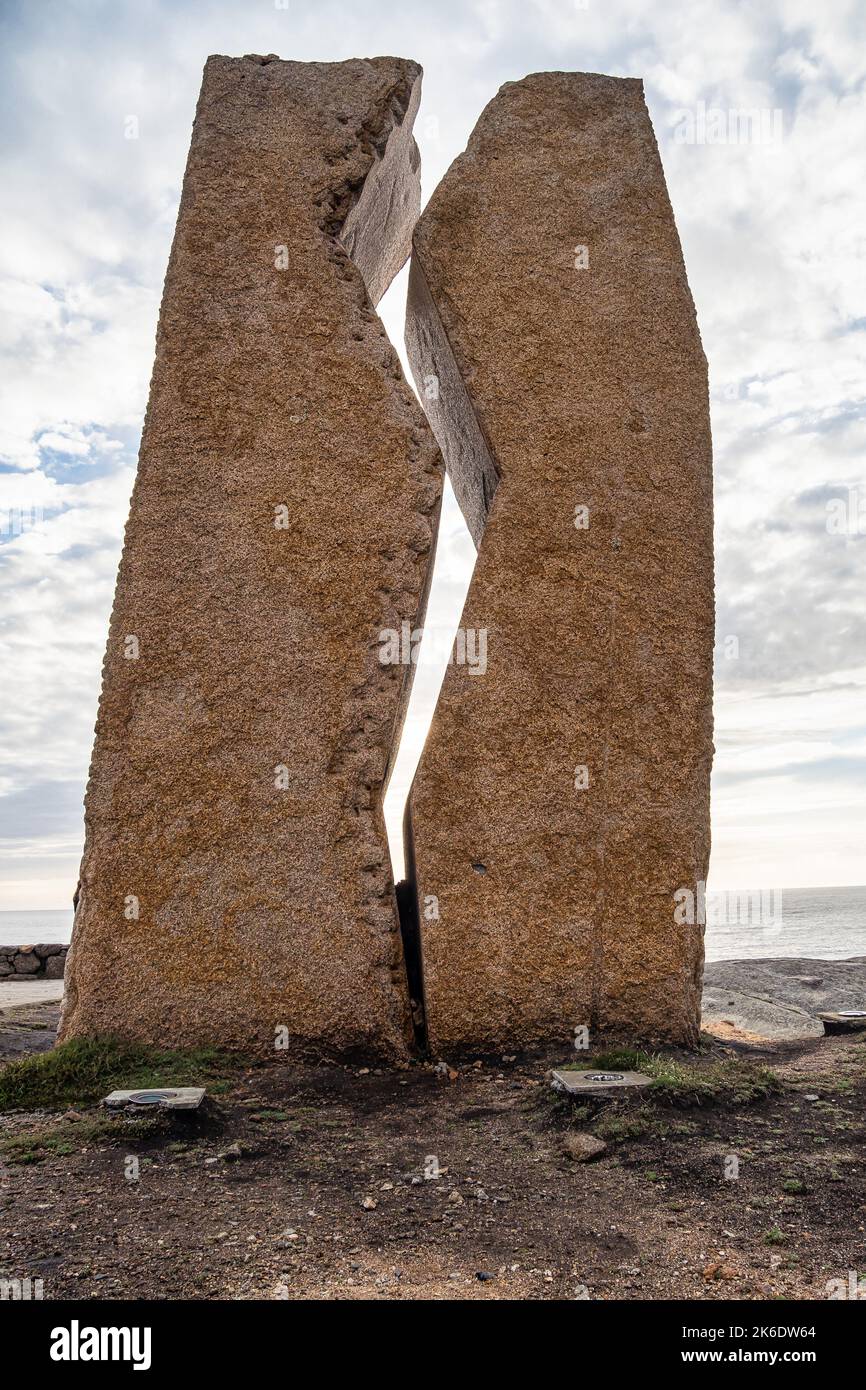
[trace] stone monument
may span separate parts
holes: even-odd
[[[379,633],[421,621],[441,495],[441,461],[432,435],[373,307],[407,257],[419,203],[418,151],[410,133],[420,94],[420,68],[397,57],[309,64],[252,56],[210,58],[205,69],[160,317],[150,398],[111,622],[86,807],[86,839],[61,1035],[116,1034],[153,1043],[291,1047],[402,1058],[413,1036],[383,812],[382,795],[404,713],[411,668],[379,662]]]
[[[669,198],[640,81],[579,73],[540,73],[504,86],[483,112],[466,149],[441,181],[415,230],[407,323],[409,359],[457,496],[479,552],[462,619],[464,633],[486,631],[486,673],[450,665],[413,788],[407,819],[407,854],[417,885],[427,1021],[433,1052],[464,1046],[506,1049],[586,1028],[693,1045],[698,1039],[703,944],[700,923],[680,920],[677,894],[705,881],[708,861],[713,627],[712,465],[706,365]]]

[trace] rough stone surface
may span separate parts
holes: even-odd
[[[600,1139],[586,1132],[571,1132],[566,1134],[563,1140],[563,1147],[567,1155],[575,1162],[588,1162],[600,1157],[607,1149],[606,1143]]]
[[[34,975],[39,973],[41,969],[41,962],[31,948],[31,952],[20,951],[13,959],[13,967],[16,974],[23,975]]]
[[[38,978],[58,979],[63,978],[68,945],[60,943],[54,943],[34,945],[29,943],[0,947],[0,977],[7,979],[11,982],[22,981],[31,981]]]
[[[576,73],[541,73],[504,87],[483,113],[466,149],[439,185],[415,230],[407,326],[409,358],[463,511],[480,550],[462,619],[462,629],[487,630],[487,674],[471,676],[467,665],[449,667],[411,798],[406,847],[419,892],[427,1017],[434,1051],[463,1044],[513,1047],[540,1037],[567,1037],[576,1024],[689,1044],[698,1040],[702,928],[674,920],[674,893],[707,878],[713,627],[712,474],[706,367],[674,221],[640,81]]]
[[[308,65],[253,57],[212,57],[206,65],[160,317],[151,392],[110,630],[86,808],[86,838],[61,1037],[109,1031],[151,1042],[273,1048],[278,1029],[289,1046],[401,1057],[412,1034],[381,801],[412,667],[379,664],[380,633],[420,619],[441,491],[439,452],[372,305],[407,256],[419,199],[417,150],[410,133],[420,91],[420,68],[396,57]]]
[[[702,1010],[704,1028],[721,1036],[764,1038],[780,1041],[819,1036],[825,1031],[824,1014],[841,1010],[866,1008],[866,957],[860,956],[838,960],[827,960],[807,958],[768,958],[711,962],[706,966]]]
[[[825,1030],[821,1022],[806,1010],[790,1004],[780,1004],[729,988],[721,989],[705,985],[702,998],[702,1029],[723,1040],[740,1041],[771,1040],[776,1041],[791,1041],[823,1036]]]

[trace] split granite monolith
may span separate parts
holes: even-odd
[[[410,361],[464,515],[480,550],[462,618],[464,632],[487,630],[486,672],[455,663],[447,672],[407,814],[407,854],[417,882],[428,1029],[434,1052],[465,1045],[513,1048],[536,1039],[565,1038],[577,1027],[694,1044],[699,1029],[702,927],[683,905],[707,876],[713,628],[712,472],[706,365],[664,177],[640,81],[577,73],[540,73],[501,88],[432,198],[414,234],[407,331]]]
[[[410,668],[379,663],[380,633],[420,621],[441,493],[439,451],[372,306],[406,258],[419,202],[418,157],[411,130],[421,88],[418,65],[394,57],[310,65],[254,56],[210,59],[206,65],[162,306],[150,398],[111,622],[86,807],[86,840],[61,1035],[113,1034],[154,1043],[301,1047],[402,1057],[412,1033],[382,805],[383,790],[405,706]]]

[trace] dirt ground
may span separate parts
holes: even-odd
[[[0,1277],[42,1278],[45,1298],[413,1299],[827,1299],[827,1281],[866,1271],[866,1033],[767,1050],[746,1049],[783,1081],[782,1093],[745,1105],[696,1107],[638,1101],[609,1103],[582,1117],[552,1091],[546,1070],[569,1060],[561,1054],[486,1060],[445,1075],[424,1064],[390,1073],[274,1061],[245,1072],[200,1115],[152,1121],[154,1132],[90,1106],[64,1113],[0,1115]],[[58,1010],[44,1006],[0,1023],[0,1061],[51,1046]],[[574,1162],[563,1143],[570,1132],[600,1130],[609,1147],[593,1162]]]

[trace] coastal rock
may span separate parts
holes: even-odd
[[[40,972],[41,968],[41,962],[32,949],[29,952],[25,950],[20,950],[14,957],[12,962],[15,974],[22,975],[34,975]]]
[[[712,962],[706,966],[702,1011],[704,1028],[721,1036],[748,1035],[752,1037],[780,1040],[820,1036],[825,1030],[820,1015],[848,1009],[866,1009],[866,956],[835,960],[804,958],[766,958]]]
[[[66,960],[66,954],[50,956],[45,963],[44,976],[48,979],[64,979]]]
[[[479,556],[460,623],[464,649],[486,642],[486,664],[450,664],[413,788],[407,822],[407,858],[417,881],[428,1026],[434,1052],[465,1045],[515,1047],[539,1038],[565,1038],[579,1025],[690,1045],[698,1040],[703,929],[674,895],[697,892],[708,867],[713,625],[712,467],[706,365],[661,165],[640,81],[561,71],[506,84],[483,113],[467,145],[434,193],[414,233],[406,337],[411,366]]]
[[[381,800],[414,668],[380,661],[382,633],[420,622],[442,486],[439,452],[373,307],[407,256],[419,199],[418,154],[410,131],[421,92],[418,65],[393,57],[312,64],[219,56],[207,61],[162,303],[151,392],[110,628],[85,816],[86,841],[60,1037],[107,1033],[165,1045],[217,1044],[247,1050],[280,1047],[403,1058],[412,1032]]]
[[[705,984],[702,1001],[702,1029],[723,1040],[742,1041],[771,1040],[781,1042],[824,1036],[824,1026],[807,1011],[798,1007],[766,1000],[728,988],[721,989]]]

